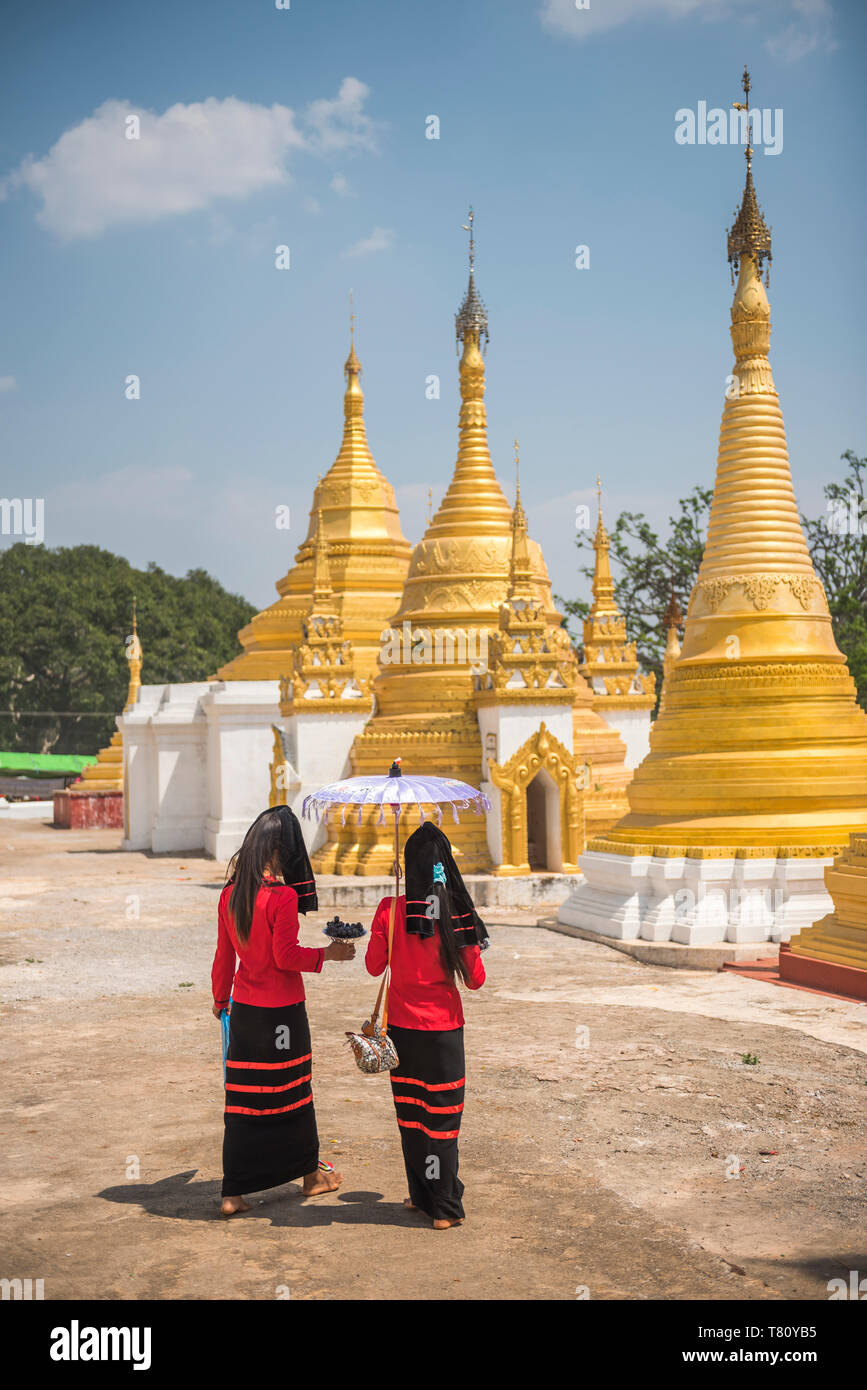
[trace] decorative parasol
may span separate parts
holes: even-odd
[[[347,810],[357,806],[357,818],[360,825],[365,807],[379,806],[380,812],[377,823],[384,824],[386,807],[391,806],[394,819],[394,857],[395,897],[399,896],[400,869],[399,836],[399,819],[412,807],[417,807],[421,823],[426,819],[425,805],[436,805],[437,823],[442,824],[443,805],[450,805],[455,823],[459,823],[458,809],[471,809],[479,815],[490,809],[491,803],[484,793],[457,779],[423,775],[404,775],[401,771],[401,759],[396,757],[387,776],[352,777],[329,784],[305,797],[302,806],[302,815],[308,819],[323,812],[326,825],[332,808],[342,806],[341,824],[345,826]]]

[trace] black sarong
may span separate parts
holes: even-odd
[[[411,1029],[388,1025],[388,1031],[394,1040],[400,1065],[389,1073],[406,1170],[411,1202],[434,1219],[461,1219],[465,1214],[461,1199],[465,1188],[458,1176],[458,1137],[464,1102],[465,1073],[463,1028],[441,1031]]]
[[[222,1193],[224,1197],[259,1191],[296,1180],[318,1169],[319,1146],[311,1083],[312,1054],[306,1008],[303,1001],[290,1006],[267,1008],[233,1002],[230,1015],[230,1034],[226,1070],[226,1091]]]

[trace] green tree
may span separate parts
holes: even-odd
[[[126,698],[129,674],[123,642],[131,629],[133,597],[137,599],[138,625],[144,656],[142,680],[151,684],[204,680],[238,651],[237,632],[256,611],[249,602],[226,591],[202,569],[190,570],[184,578],[172,576],[153,563],[139,571],[124,559],[93,545],[51,549],[19,542],[0,553],[0,748],[37,752],[94,752],[109,740]]]
[[[610,534],[613,572],[619,567],[620,575],[615,580],[615,597],[644,670],[656,673],[659,694],[666,637],[664,614],[673,593],[684,615],[702,558],[712,491],[698,486],[679,503],[679,514],[669,518],[670,537],[663,543],[643,513],[622,512]],[[838,646],[846,656],[862,705],[867,701],[867,502],[865,498],[867,459],[858,459],[850,449],[841,456],[848,468],[844,480],[824,486],[828,514],[818,519],[801,518],[814,566],[824,586]],[[566,614],[572,635],[580,641],[578,623],[589,614],[589,601],[558,599]],[[575,540],[580,552],[593,556],[593,536],[585,532]],[[579,569],[584,576],[592,581],[593,562]]]

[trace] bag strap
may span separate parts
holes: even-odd
[[[394,895],[391,900],[389,919],[388,947],[386,968],[383,976],[371,1022],[375,1029],[380,1005],[385,994],[382,1019],[381,1031],[385,1033],[387,1028],[388,1014],[388,992],[387,987],[390,977],[390,973],[397,898]]]

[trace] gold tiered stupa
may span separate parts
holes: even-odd
[[[640,673],[635,643],[627,640],[626,619],[621,615],[614,597],[614,585],[610,565],[610,539],[603,522],[601,492],[601,480],[597,478],[598,500],[598,520],[594,542],[595,560],[592,587],[593,603],[583,625],[583,659],[579,668],[594,692],[594,708],[600,715],[613,708],[652,709],[655,703],[655,675]]]
[[[386,645],[374,686],[376,713],[351,750],[352,773],[362,775],[387,772],[393,756],[401,756],[403,771],[454,776],[477,786],[482,768],[481,736],[474,703],[474,677],[486,666],[488,637],[499,630],[501,606],[509,594],[513,514],[496,477],[488,446],[485,404],[485,371],[480,342],[488,337],[488,317],[475,285],[473,224],[470,212],[470,282],[456,320],[456,337],[461,344],[459,438],[457,461],[447,493],[413,554],[402,597],[390,622],[394,640]],[[365,812],[360,826],[354,817],[329,825],[329,840],[313,861],[318,872],[378,874],[388,872],[393,854],[391,831],[376,824],[376,814]],[[627,780],[622,742],[592,711],[592,694],[579,675],[580,699],[586,698],[585,724],[591,732],[580,751],[600,773],[607,760]],[[447,824],[464,872],[491,869],[484,818],[465,813],[459,824]],[[560,627],[541,548],[527,539],[529,592],[550,625]],[[609,811],[604,824],[610,825],[620,811],[611,805],[618,794],[606,786],[597,796]],[[592,741],[595,736],[604,746],[599,755]]]
[[[112,736],[109,745],[99,751],[96,761],[84,768],[80,779],[74,785],[76,791],[104,791],[123,792],[123,747],[121,731],[117,730]],[[138,635],[136,605],[134,600],[133,607],[133,631],[126,641],[126,655],[129,665],[129,682],[124,714],[136,703],[141,684],[142,648]]]
[[[815,573],[799,519],[791,477],[782,415],[769,364],[770,310],[760,272],[771,254],[770,235],[756,201],[749,144],[743,201],[728,238],[728,259],[739,274],[731,315],[735,391],[726,398],[722,419],[717,469],[706,548],[687,613],[681,654],[668,665],[660,712],[652,728],[649,753],[636,771],[628,792],[630,813],[604,838],[587,847],[622,854],[705,857],[827,857],[847,846],[850,833],[867,827],[867,714],[856,704],[855,687],[835,642],[824,590]]]
[[[403,536],[393,489],[376,465],[367,443],[360,381],[361,367],[353,342],[345,365],[344,430],[341,447],[335,462],[316,487],[307,535],[297,552],[295,565],[277,585],[280,598],[238,633],[244,650],[216,674],[221,680],[277,680],[293,667],[293,649],[303,643],[303,625],[312,601],[315,538],[320,511],[328,553],[335,612],[343,621],[343,636],[353,644],[357,672],[364,677],[375,675],[382,631],[398,605],[409,562],[410,546]]]

